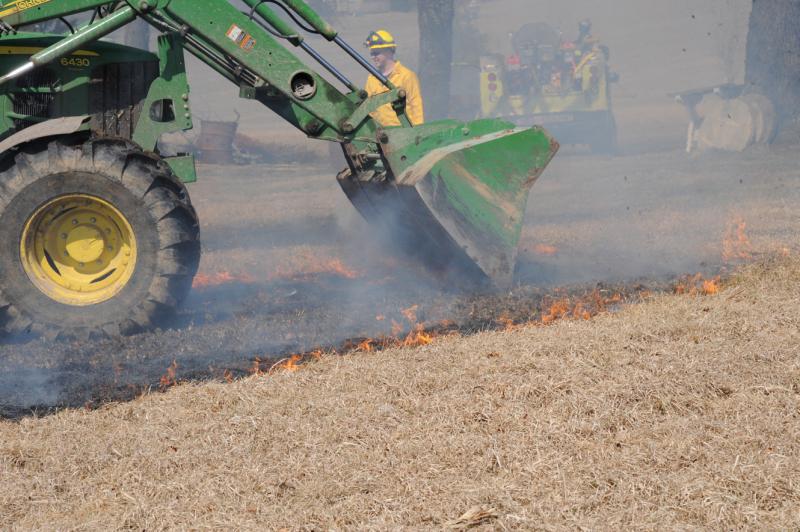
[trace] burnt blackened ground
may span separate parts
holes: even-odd
[[[593,292],[608,297],[621,293],[620,302],[635,300],[643,293],[670,287],[669,281],[625,284],[582,285],[550,289],[527,285],[502,294],[458,294],[444,291],[408,292],[392,283],[366,279],[345,279],[325,273],[312,279],[261,284],[235,283],[196,290],[170,329],[121,338],[47,341],[39,339],[2,347],[0,412],[9,417],[38,409],[89,404],[129,398],[158,386],[170,367],[174,367],[177,381],[215,379],[248,374],[258,359],[262,370],[289,354],[306,353],[316,349],[341,352],[365,339],[373,339],[375,349],[385,342],[401,341],[420,323],[433,334],[462,333],[501,328],[542,319],[554,303],[568,299],[570,313],[578,300],[585,300],[592,311]]]

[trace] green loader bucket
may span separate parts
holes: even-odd
[[[340,184],[351,201],[367,221],[387,228],[400,245],[435,269],[474,274],[486,278],[499,289],[511,283],[530,189],[557,151],[559,145],[541,127],[519,128],[505,121],[488,119],[465,123],[450,121],[435,122],[412,128],[387,128],[381,138],[382,152],[390,171],[380,178],[355,179],[346,171],[338,176]]]

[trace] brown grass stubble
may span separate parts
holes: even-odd
[[[228,384],[186,384],[127,403],[112,404],[95,411],[68,410],[45,418],[0,423],[0,528],[260,528],[440,528],[475,506],[488,511],[490,528],[685,528],[793,528],[800,525],[800,325],[800,259],[792,258],[748,268],[715,297],[663,296],[587,322],[563,321],[551,326],[440,339],[426,347],[321,359],[297,372],[255,377]]]

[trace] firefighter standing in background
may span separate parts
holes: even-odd
[[[596,42],[591,33],[592,25],[591,21],[589,19],[585,19],[579,22],[579,33],[575,43],[576,48],[579,53],[584,54],[589,53]]]
[[[416,74],[395,59],[396,47],[395,39],[388,31],[378,30],[370,33],[364,45],[370,50],[371,59],[376,68],[398,88],[403,88],[407,92],[406,103],[406,114],[413,125],[424,123],[424,113],[423,104],[419,81]],[[384,126],[401,126],[399,119],[390,104],[386,104],[370,114],[378,123]],[[369,96],[389,91],[376,77],[370,75],[367,81],[365,89]]]
[[[575,89],[585,92],[588,98],[593,98],[599,89],[599,74],[597,70],[598,54],[603,53],[607,61],[608,59],[608,47],[600,46],[598,40],[591,34],[592,24],[589,19],[584,19],[579,24],[579,32],[578,37],[574,43],[574,47],[575,61],[573,71],[573,76]]]

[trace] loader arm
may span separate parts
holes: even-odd
[[[365,140],[374,142],[376,126],[368,117],[355,124],[348,122],[360,106],[370,107],[371,101],[358,91],[343,92],[303,62],[257,22],[227,2],[219,0],[171,0],[162,7],[143,12],[143,17],[154,25],[161,25],[173,31],[180,31],[188,51],[203,61],[225,69],[231,74],[232,80],[243,88],[242,94],[257,99],[309,136],[335,139],[340,136]],[[197,8],[200,2],[204,8]]]

